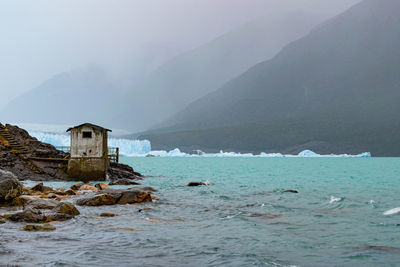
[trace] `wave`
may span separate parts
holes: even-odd
[[[391,215],[395,214],[400,213],[400,207],[396,208],[383,212],[385,213],[382,214],[387,215]]]

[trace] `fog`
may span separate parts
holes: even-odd
[[[121,79],[136,70],[147,73],[172,56],[206,42],[243,23],[267,13],[273,13],[280,9],[301,9],[330,14],[335,14],[358,1],[354,0],[194,0],[121,0],[117,1],[105,0],[67,0],[63,1],[43,0],[1,0],[0,5],[0,87],[1,93],[0,108],[13,98],[25,91],[31,89],[55,74],[92,64],[97,64],[107,68],[113,77]],[[135,66],[137,61],[146,62]]]

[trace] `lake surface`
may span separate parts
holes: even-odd
[[[0,265],[97,266],[321,266],[395,266],[400,264],[400,213],[384,216],[383,212],[400,206],[400,158],[123,158],[122,160],[150,178],[143,179],[143,184],[157,188],[159,200],[153,203],[137,205],[94,207],[78,207],[82,214],[71,221],[56,224],[57,231],[35,233],[20,231],[21,224],[7,222],[0,226]],[[212,182],[212,186],[192,187],[183,186],[192,181]],[[105,211],[119,213],[124,216],[100,219],[99,214]],[[298,194],[282,193],[288,189],[299,190]],[[268,217],[251,217],[255,214],[268,214]],[[54,186],[67,185],[64,183],[49,183]]]

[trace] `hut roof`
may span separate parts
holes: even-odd
[[[104,130],[107,131],[112,132],[112,130],[104,128],[100,126],[94,124],[88,123],[82,123],[84,124],[80,124],[80,125],[69,128],[68,128],[66,132],[68,132],[72,130],[73,129],[75,129],[80,128],[85,126],[100,130]]]

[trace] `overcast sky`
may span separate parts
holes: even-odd
[[[31,89],[56,74],[93,64],[99,65],[116,73],[123,72],[129,64],[146,56],[152,56],[154,61],[146,67],[150,68],[181,52],[200,45],[248,21],[269,13],[274,13],[282,9],[302,10],[334,15],[342,11],[360,0],[58,0],[0,0],[0,109],[13,98],[27,90]]]

